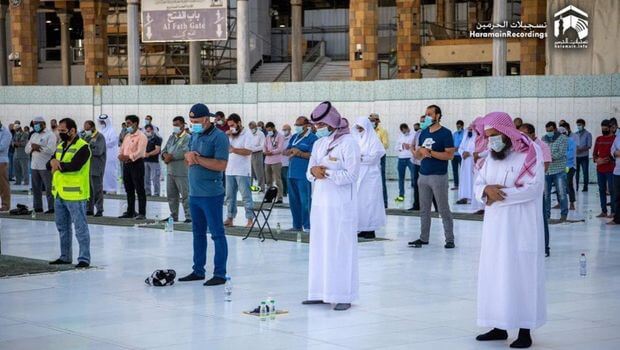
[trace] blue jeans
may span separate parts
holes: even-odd
[[[585,157],[576,157],[576,189],[578,190],[579,186],[579,182],[580,174],[581,170],[583,170],[583,189],[587,189],[588,188],[589,180],[589,172],[590,160],[588,156],[583,156]]]
[[[615,198],[615,194],[613,188],[613,172],[605,173],[597,172],[597,179],[598,183],[600,204],[602,213],[608,214],[607,207],[607,196],[606,194],[608,190],[611,195],[611,212],[614,213],[616,212]]]
[[[452,170],[453,174],[454,187],[459,187],[459,168],[462,160],[460,155],[455,155],[451,161]]]
[[[311,183],[305,179],[289,178],[289,196],[290,208],[293,219],[293,228],[299,230],[303,228],[309,230],[310,228],[310,219],[309,217],[311,201]]]
[[[410,158],[405,158],[403,159],[399,158],[397,167],[398,173],[399,196],[405,196],[405,189],[404,185],[406,174],[406,169],[409,169],[411,176],[411,186],[413,187],[415,186],[414,182],[413,169],[413,164]]]
[[[227,213],[227,217],[231,219],[235,218],[237,214],[237,190],[241,192],[242,199],[244,203],[245,213],[246,219],[253,219],[253,203],[250,185],[251,178],[248,176],[232,176],[226,175],[226,195]]]
[[[382,185],[383,191],[384,207],[386,208],[388,207],[387,198],[386,176],[386,157],[385,155],[381,158],[380,162],[381,170]]]
[[[224,278],[226,277],[226,266],[228,251],[227,242],[223,222],[223,210],[224,194],[219,196],[203,197],[190,196],[190,208],[192,219],[193,243],[193,273],[199,276],[205,276],[206,255],[207,247],[207,227],[209,230],[215,247],[214,264],[214,276]]]
[[[85,262],[90,264],[90,235],[86,215],[86,209],[87,201],[66,201],[56,196],[54,205],[56,226],[59,232],[60,240],[60,248],[61,252],[60,259],[66,262],[72,262],[72,230],[73,232],[72,223],[75,228],[75,233],[79,246],[79,251],[78,262]]]
[[[551,190],[554,184],[558,195],[561,209],[561,217],[567,217],[568,213],[568,207],[567,184],[567,177],[565,172],[560,172],[560,173],[549,175],[545,175],[545,189],[544,196],[546,212],[546,217],[550,219],[550,200],[551,202],[550,196]]]

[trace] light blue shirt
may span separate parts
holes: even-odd
[[[576,144],[575,140],[571,137],[568,138],[567,156],[567,160],[566,167],[569,168],[576,168]]]
[[[616,151],[620,150],[620,137],[618,136],[617,135],[611,148],[611,153],[612,157],[616,158],[615,167],[613,173],[615,175],[620,176],[620,162],[614,155]]]
[[[454,147],[458,150],[459,147],[464,137],[465,131],[464,129],[459,130],[461,131],[456,131],[453,133]],[[458,152],[455,152],[454,156],[459,156],[460,158],[460,154],[458,154]]]
[[[0,129],[0,163],[8,163],[9,159],[8,154],[12,139],[12,135],[10,131],[7,129],[9,128],[1,124]]]

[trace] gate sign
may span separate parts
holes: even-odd
[[[142,30],[142,42],[170,42],[193,41],[209,41],[226,40],[228,35],[227,0],[141,0]]]

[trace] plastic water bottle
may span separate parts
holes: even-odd
[[[31,217],[32,219],[36,219],[36,213],[34,209],[31,211]]]
[[[281,224],[278,222],[276,226],[276,231],[277,235],[280,235],[281,233]]]
[[[261,301],[261,304],[259,310],[259,316],[261,321],[265,321],[267,318],[266,302],[265,301]]]
[[[174,232],[174,219],[171,217],[169,217],[167,221],[166,230],[166,232]]]
[[[302,241],[301,234],[302,233],[298,231],[297,233],[296,240],[297,243],[301,243]]]
[[[587,266],[585,253],[582,253],[579,260],[580,272],[580,276],[586,276],[587,270]]]
[[[275,300],[273,299],[270,300],[269,311],[269,315],[271,320],[274,320],[276,317],[276,313]]]
[[[231,302],[232,300],[232,290],[233,286],[232,285],[231,279],[230,277],[226,277],[226,282],[224,287],[225,295],[225,301],[227,302]]]

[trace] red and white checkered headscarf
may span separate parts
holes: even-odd
[[[491,112],[484,117],[482,121],[477,124],[481,123],[484,129],[495,129],[510,139],[512,143],[512,149],[517,152],[526,153],[526,157],[525,162],[517,177],[515,183],[517,187],[521,187],[523,184],[523,178],[527,176],[531,177],[535,177],[536,156],[536,152],[534,144],[528,137],[515,128],[512,118],[507,113],[501,112]],[[489,140],[483,130],[482,135],[485,140]]]

